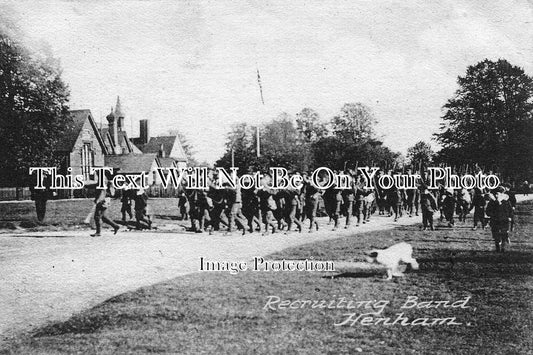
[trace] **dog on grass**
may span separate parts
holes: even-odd
[[[411,268],[418,271],[419,266],[416,260],[412,256],[413,249],[411,245],[404,242],[402,242],[385,249],[376,249],[365,253],[368,262],[381,264],[387,268],[387,280],[391,280],[393,276],[398,277],[404,276],[400,269],[400,263],[410,264]]]

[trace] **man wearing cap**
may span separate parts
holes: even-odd
[[[130,189],[126,186],[122,191],[121,200],[121,206],[122,222],[126,222],[126,215],[128,215],[130,220],[133,218],[132,207],[131,201],[133,198],[132,191],[134,191]]]
[[[115,235],[119,230],[120,226],[106,216],[106,212],[110,204],[111,197],[114,195],[115,191],[110,181],[109,181],[106,189],[97,189],[96,197],[94,201],[95,205],[94,220],[95,220],[96,232],[90,236],[97,237],[101,236],[101,222],[104,222],[112,227]]]
[[[512,215],[512,208],[507,196],[504,188],[500,186],[494,192],[494,199],[489,202],[486,209],[486,213],[490,218],[490,224],[493,238],[495,242],[495,247],[497,252],[505,252],[505,243],[509,244],[510,242],[508,234]]]
[[[448,226],[453,228],[454,226],[454,214],[457,200],[453,189],[446,189],[445,194],[444,201],[443,199],[442,207],[445,219],[448,221]]]
[[[148,206],[148,197],[143,188],[137,190],[134,199],[135,205],[134,210],[135,208],[135,214],[137,229],[141,229],[141,222],[146,223],[149,229],[151,229],[152,223],[149,215],[147,210]]]
[[[515,212],[517,202],[515,193],[511,189],[511,184],[503,184],[504,189],[505,189],[504,193],[508,196],[508,200],[512,208],[512,210],[511,221],[509,230],[513,232],[514,226],[514,220],[515,222],[514,215],[514,210]]]
[[[437,200],[434,195],[430,193],[428,189],[424,187],[423,192],[420,199],[421,203],[422,215],[423,229],[424,231],[428,229],[428,226],[432,231],[434,230],[433,221],[433,215],[437,208]]]

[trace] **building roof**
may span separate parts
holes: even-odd
[[[187,157],[179,139],[178,136],[161,136],[157,137],[152,137],[149,142],[142,147],[143,153],[158,153],[163,147],[164,157],[171,157],[178,161],[187,161]],[[177,148],[174,152],[174,156],[171,155],[175,146]]]
[[[143,151],[145,145],[142,137],[134,137],[129,140],[136,146],[136,147],[142,151]]]
[[[158,157],[159,165],[159,166],[164,168],[169,167],[174,167],[175,159],[170,157]]]
[[[140,150],[133,144],[131,142],[128,138],[126,131],[117,131],[118,139],[118,145],[122,147],[122,152],[125,154],[131,153],[136,154],[142,154],[141,150]],[[116,145],[112,140],[109,132],[109,128],[101,128],[100,131],[101,135],[104,139],[104,143],[110,155],[111,154],[117,154],[115,149]]]
[[[90,123],[101,146],[106,154],[106,148],[92,116],[91,112],[87,108],[82,110],[75,110],[69,111],[72,120],[72,124],[65,130],[63,134],[59,137],[57,146],[56,151],[65,152],[72,152],[72,151],[77,140],[87,119]]]
[[[111,155],[105,156],[105,166],[110,167],[117,169],[119,173],[127,174],[140,173],[144,171],[146,172],[150,172],[153,162],[158,160],[156,160],[157,154],[127,154],[125,155]]]

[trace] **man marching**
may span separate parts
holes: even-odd
[[[97,189],[96,197],[94,201],[95,205],[94,220],[95,220],[96,230],[94,234],[91,234],[92,237],[97,237],[101,236],[101,223],[103,222],[109,225],[113,228],[114,234],[118,232],[120,228],[118,224],[117,224],[106,216],[107,209],[110,207],[110,202],[111,198],[114,194],[114,189],[110,181],[108,181],[106,189]]]
[[[503,187],[499,187],[495,190],[494,197],[496,197],[487,204],[486,213],[490,218],[490,224],[493,238],[495,243],[496,252],[505,252],[505,244],[509,245],[510,242],[508,234],[512,215],[512,208],[507,196]]]
[[[438,209],[437,204],[437,200],[433,194],[425,186],[421,197],[422,220],[423,224],[423,230],[426,231],[429,227],[432,232],[434,229],[433,220],[433,216],[434,212]]]

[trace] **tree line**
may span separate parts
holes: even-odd
[[[495,61],[487,59],[468,67],[464,76],[457,77],[458,88],[454,95],[444,104],[442,122],[439,130],[432,137],[443,148],[434,153],[429,142],[420,141],[408,149],[406,158],[385,146],[375,133],[376,118],[371,109],[362,103],[347,103],[341,108],[339,113],[328,121],[322,121],[317,112],[310,108],[305,108],[293,117],[285,112],[260,128],[261,156],[257,157],[255,128],[243,122],[233,126],[228,134],[225,154],[217,161],[216,166],[229,167],[233,164],[243,170],[264,169],[270,166],[282,166],[290,169],[303,171],[323,166],[338,170],[344,170],[367,165],[379,166],[385,169],[409,168],[416,170],[430,165],[449,166],[459,173],[473,173],[480,170],[498,173],[506,180],[519,182],[532,179],[533,173],[533,79],[520,68],[503,59]]]
[[[259,128],[260,134],[260,157],[257,156],[257,128],[246,123],[240,123],[233,126],[228,135],[225,154],[216,162],[217,166],[228,168],[233,164],[242,171],[257,170],[266,170],[270,167],[276,166],[283,167],[295,171],[307,171],[321,166],[325,166],[338,170],[354,169],[358,166],[379,165],[391,167],[398,166],[402,163],[402,156],[386,147],[378,138],[375,132],[376,117],[369,107],[361,103],[346,103],[340,110],[339,114],[333,117],[329,122],[325,122],[321,119],[316,111],[310,108],[304,108],[293,117],[286,113],[282,113],[276,118]]]

